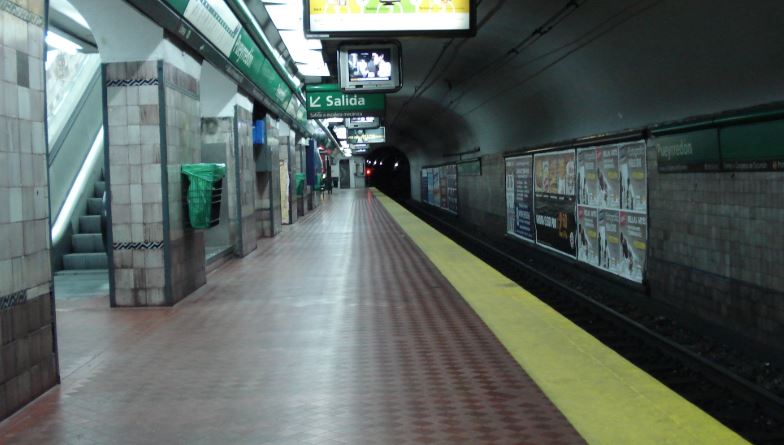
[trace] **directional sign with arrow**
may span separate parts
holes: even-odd
[[[306,91],[308,119],[316,119],[336,117],[341,118],[369,116],[383,116],[385,109],[385,95],[380,93],[348,94],[341,92],[337,84],[308,86]]]

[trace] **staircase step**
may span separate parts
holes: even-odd
[[[71,254],[67,254],[63,256],[64,267],[66,270],[89,269],[108,269],[108,264],[107,255],[104,253],[75,253]]]
[[[88,234],[98,233],[99,235],[101,232],[101,215],[85,215],[79,217],[79,233]]]
[[[101,234],[88,233],[84,234],[76,234],[72,235],[72,248],[74,253],[100,253],[105,251]]]
[[[101,198],[87,198],[87,215],[100,215],[102,211],[103,206],[103,202]]]
[[[96,181],[94,185],[94,197],[98,198],[102,198],[103,195],[106,190],[106,183],[103,181]]]

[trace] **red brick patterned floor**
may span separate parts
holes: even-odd
[[[581,438],[516,363],[477,316],[366,191],[343,191],[273,240],[261,240],[257,251],[244,260],[232,262],[208,276],[208,284],[173,309],[111,310],[94,306],[57,313],[61,324],[70,326],[60,337],[60,342],[97,340],[93,357],[81,348],[63,348],[63,354],[78,350],[79,357],[62,357],[68,368],[63,384],[0,425],[0,442],[90,444],[124,443],[185,444],[561,444],[584,443]],[[85,332],[71,334],[79,324]]]

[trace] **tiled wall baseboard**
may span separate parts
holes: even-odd
[[[114,80],[108,81],[106,85],[108,87],[126,87],[149,86],[157,86],[159,83],[159,79],[154,78],[152,79],[134,79]]]
[[[164,241],[150,241],[148,242],[135,242],[113,243],[113,250],[151,250],[162,249],[164,245]]]
[[[11,294],[0,297],[0,310],[11,308],[11,307],[25,303],[27,300],[27,296],[28,292],[26,289],[21,291]]]
[[[19,5],[9,0],[0,0],[0,10],[8,13],[18,18],[35,26],[43,27],[44,23],[43,17],[30,11]]]

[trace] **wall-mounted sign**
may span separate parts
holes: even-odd
[[[307,86],[306,97],[307,115],[309,119],[334,118],[344,118],[370,116],[382,116],[385,110],[385,95],[380,93],[364,94],[348,94],[341,92],[338,85],[334,84],[327,85]]]
[[[348,130],[347,139],[350,144],[367,144],[384,143],[386,140],[385,127],[380,127],[375,129],[352,129]]]
[[[719,146],[719,133],[717,128],[657,137],[652,141],[657,150],[658,164],[658,171],[663,173],[682,172],[702,172],[719,171],[721,162]]]
[[[721,129],[720,133],[722,164],[722,169],[730,171],[784,171],[784,120],[773,121],[733,126]]]
[[[224,0],[163,0],[194,29],[216,48],[221,55],[229,60],[231,66],[211,60],[217,66],[225,66],[226,71],[238,82],[242,82],[242,75],[257,88],[259,92],[268,97],[271,101],[303,127],[307,126],[304,115],[297,110],[302,105],[299,98],[293,95],[290,87],[275,68],[272,62],[266,57],[250,35],[242,26],[239,19]],[[153,8],[156,3],[143,0],[128,0],[138,8],[149,13],[149,8]],[[192,32],[184,23],[177,23],[178,29],[168,29],[184,37]]]
[[[317,38],[365,37],[370,36],[411,36],[430,35],[471,37],[475,32],[476,14],[476,2],[472,0],[304,0],[304,23],[306,35]]]
[[[458,174],[462,176],[481,176],[481,159],[473,159],[475,160],[460,161],[457,165],[458,170]]]

